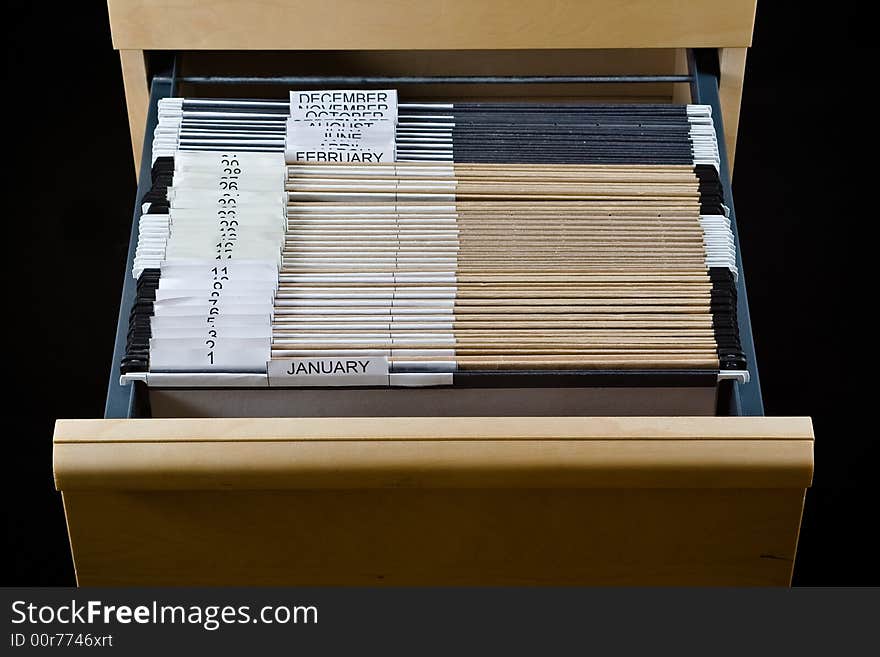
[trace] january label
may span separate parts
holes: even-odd
[[[389,386],[389,365],[387,357],[372,357],[346,356],[344,357],[302,358],[270,360],[267,368],[270,387],[336,387],[359,386]]]

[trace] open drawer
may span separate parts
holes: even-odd
[[[55,480],[63,494],[78,581],[84,585],[637,585],[787,585],[790,581],[805,490],[812,476],[812,437],[810,420],[791,418],[476,418],[288,419],[59,421],[55,437]]]
[[[82,585],[383,585],[650,584],[785,585],[790,582],[805,491],[812,477],[812,428],[808,418],[764,418],[741,260],[737,255],[739,329],[749,368],[749,382],[725,381],[717,388],[716,417],[637,417],[612,403],[596,417],[583,417],[576,404],[548,403],[545,412],[490,406],[482,413],[478,394],[460,418],[415,404],[408,417],[370,417],[362,412],[334,414],[332,398],[315,413],[255,413],[266,417],[213,417],[181,407],[155,415],[150,393],[142,383],[121,385],[119,368],[136,288],[130,273],[138,234],[134,222],[104,420],[59,420],[55,434],[55,481],[63,496],[78,582]],[[562,55],[554,53],[549,72],[538,58],[526,61],[530,75],[508,80],[512,58],[484,55],[479,83],[436,68],[440,59],[381,57],[372,65],[390,67],[377,83],[415,85],[429,95],[463,84],[477,97],[535,97],[536,85],[584,98],[673,99],[676,85],[689,87],[692,101],[712,106],[721,154],[720,176],[736,233],[718,93],[718,73],[705,52],[692,57],[690,69],[683,74],[578,76],[576,81],[553,75]],[[201,56],[152,79],[146,134],[153,135],[158,99],[201,88],[204,95],[239,94],[242,83],[280,91],[310,81],[300,76],[255,78],[239,71],[224,77],[204,66],[228,66],[229,55]],[[364,61],[337,56],[337,66],[311,84],[357,83],[340,62]],[[144,147],[138,199],[146,192],[151,162],[149,137]],[[431,60],[428,73],[401,78],[401,66]],[[452,68],[465,64],[449,55]],[[252,63],[271,55],[252,54]]]

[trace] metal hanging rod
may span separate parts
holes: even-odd
[[[578,84],[609,83],[691,83],[694,79],[692,75],[598,75],[576,76],[201,76],[195,75],[175,77],[155,77],[164,82],[198,84],[233,85],[300,85],[304,86],[321,85],[375,85],[398,84]]]

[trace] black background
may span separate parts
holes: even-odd
[[[767,415],[812,415],[817,436],[815,482],[808,495],[795,572],[796,585],[852,585],[879,583],[873,527],[877,514],[873,479],[876,430],[870,422],[877,365],[872,257],[867,239],[877,214],[875,195],[877,53],[871,32],[875,18],[842,3],[824,7],[820,16],[807,13],[808,4],[761,0],[747,68],[733,186]],[[54,490],[51,471],[51,435],[55,418],[101,417],[113,343],[135,187],[118,54],[112,50],[105,5],[95,2],[46,4],[7,2],[7,75],[4,104],[8,110],[3,137],[3,258],[7,265],[4,325],[11,331],[4,343],[9,384],[2,450],[8,556],[3,584],[72,585],[74,581],[60,497]]]

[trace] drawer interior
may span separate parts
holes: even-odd
[[[412,101],[455,99],[461,101],[494,100],[542,100],[556,102],[573,102],[666,103],[689,98],[689,84],[670,81],[688,72],[681,49],[569,50],[354,51],[216,52],[193,51],[180,53],[164,63],[165,68],[171,67],[176,86],[175,95],[190,97],[220,97],[283,98],[291,88],[344,88],[330,86],[320,78],[350,78],[332,84],[355,88],[382,87],[365,81],[370,78],[396,78],[394,85],[402,98]],[[618,82],[558,82],[530,83],[475,81],[464,83],[431,81],[452,77],[485,78],[546,77],[579,77],[586,78],[618,78]],[[633,82],[631,77],[652,78]],[[406,82],[412,78],[420,78],[419,82]]]
[[[720,174],[736,243],[736,217],[727,169],[718,92],[717,60],[714,51],[649,50],[469,51],[384,51],[210,52],[157,53],[150,59],[151,93],[137,199],[149,188],[152,134],[156,124],[158,99],[170,96],[202,98],[283,98],[291,88],[396,88],[406,100],[522,100],[562,102],[643,103],[695,102],[712,106],[722,163]],[[725,381],[706,387],[686,387],[654,404],[655,390],[649,385],[623,391],[618,381],[590,390],[575,387],[556,389],[551,379],[537,388],[523,389],[513,385],[491,395],[479,388],[459,390],[451,397],[439,389],[293,389],[149,390],[144,384],[120,385],[119,361],[125,347],[129,313],[136,291],[130,274],[137,238],[137,208],[133,225],[105,416],[109,418],[148,417],[285,416],[357,416],[374,414],[393,415],[698,415],[713,407],[716,416],[763,415],[741,257],[737,246],[739,330],[749,369],[749,382]],[[621,392],[640,398],[636,413],[629,412]]]

